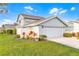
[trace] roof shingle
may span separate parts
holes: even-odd
[[[21,15],[25,18],[23,19],[29,19],[40,20],[45,19],[45,18],[40,16],[36,16],[24,14],[19,14]]]

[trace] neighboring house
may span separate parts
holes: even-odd
[[[22,14],[21,13],[18,17],[17,22],[18,23],[17,30],[17,34],[20,34],[22,38],[23,33],[25,33],[25,35],[29,35],[30,33],[31,31],[31,33],[34,32],[37,36],[38,38],[39,36],[40,35],[45,35],[49,38],[62,37],[63,37],[63,33],[65,32],[65,29],[67,26],[64,22],[57,17],[53,17],[53,16],[46,18],[41,17],[37,16],[28,15]]]
[[[0,27],[0,33],[2,33],[3,29],[2,31],[2,27]]]
[[[74,33],[79,32],[79,21],[70,21],[68,22],[64,22],[69,26],[66,28],[66,32],[69,32]]]
[[[16,29],[16,24],[3,24],[2,27],[2,29],[6,30],[10,29],[11,30]]]

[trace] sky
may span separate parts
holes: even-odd
[[[7,4],[6,10],[7,8],[8,12],[3,14],[0,14],[0,26],[3,24],[9,23],[13,23],[16,22],[17,18],[18,15],[22,13],[31,15],[40,16],[46,17],[46,18],[50,16],[57,16],[62,20],[66,20],[70,21],[75,20],[79,18],[79,3],[11,3]],[[0,8],[2,8],[1,6]]]

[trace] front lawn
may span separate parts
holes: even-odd
[[[42,41],[36,42],[24,40],[16,40],[15,36],[13,35],[0,35],[0,55],[3,56],[74,56],[79,55],[79,50],[77,49],[62,45],[54,42],[46,41]]]

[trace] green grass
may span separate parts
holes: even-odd
[[[14,35],[0,35],[0,55],[3,56],[75,56],[79,55],[79,50],[77,49],[62,45],[54,42],[46,41],[42,41],[36,42],[24,40],[16,40]]]

